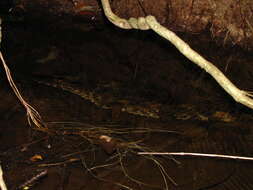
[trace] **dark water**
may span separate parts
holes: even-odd
[[[210,77],[184,58],[174,49],[165,42],[151,33],[133,32],[122,32],[112,30],[84,32],[78,30],[62,31],[43,28],[39,30],[29,26],[10,26],[6,29],[9,33],[4,40],[4,53],[20,89],[26,100],[38,110],[48,125],[48,133],[35,130],[27,125],[25,109],[20,105],[4,78],[2,81],[0,109],[0,138],[1,162],[4,172],[4,176],[9,189],[15,189],[34,179],[33,189],[62,189],[67,190],[102,189],[115,190],[127,188],[136,189],[171,189],[176,190],[219,189],[252,189],[252,161],[238,161],[215,158],[191,157],[182,157],[141,156],[136,154],[141,151],[178,152],[192,152],[248,156],[252,156],[252,120],[251,111],[235,103],[228,95],[224,93]],[[59,89],[38,84],[33,79],[43,76],[49,78],[75,78],[75,84],[91,89],[99,88],[99,84],[121,84],[115,96],[119,99],[136,99],[135,104],[140,105],[139,99],[161,104],[160,119],[155,119],[133,115],[121,111],[117,108],[105,110],[78,96]],[[217,53],[216,46],[212,45],[208,50],[199,48],[214,60],[223,60],[227,50],[223,53]],[[115,142],[111,144],[99,141],[102,134],[111,137]],[[238,83],[251,77],[251,74],[242,75]],[[237,66],[232,66],[230,74],[235,72]],[[249,90],[250,86],[245,82],[243,87]],[[246,58],[233,61],[244,63]],[[40,179],[41,172],[48,174]],[[105,93],[115,93],[114,89]],[[44,34],[39,33],[43,29]],[[105,151],[111,150],[110,154]]]

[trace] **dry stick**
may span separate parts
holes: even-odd
[[[5,61],[1,52],[0,50],[0,59],[4,67],[7,78],[10,85],[15,94],[18,98],[23,106],[26,108],[29,125],[31,126],[31,120],[38,128],[42,128],[44,125],[41,118],[40,114],[29,104],[25,101],[17,88],[12,78],[11,73]],[[2,21],[0,17],[0,45],[1,43],[2,36],[1,27],[1,23]]]
[[[253,157],[234,156],[230,155],[214,154],[197,153],[180,152],[138,152],[138,155],[163,155],[180,156],[186,156],[201,157],[218,158],[230,159],[239,160],[248,160],[253,161]]]
[[[185,56],[190,60],[196,64],[210,74],[227,93],[232,96],[234,100],[252,109],[253,109],[253,100],[250,98],[253,96],[252,93],[238,89],[217,67],[210,62],[205,59],[195,51],[186,43],[181,39],[173,32],[159,24],[154,16],[141,17],[137,19],[135,18],[130,18],[129,20],[123,19],[114,14],[112,11],[108,0],[101,0],[105,15],[112,23],[121,28],[126,29],[137,29],[144,30],[151,29],[161,36],[169,41]]]

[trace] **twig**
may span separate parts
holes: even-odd
[[[48,174],[48,171],[47,170],[43,170],[41,171],[37,174],[22,184],[17,188],[20,189],[26,189],[28,187],[32,188],[30,187],[32,186],[39,180]]]
[[[253,161],[253,157],[249,157],[237,156],[230,155],[214,154],[197,153],[180,152],[139,152],[136,154],[141,155],[164,155],[181,156],[186,156],[201,157],[218,158],[230,159],[239,160],[248,160]]]
[[[65,161],[54,163],[43,164],[39,164],[38,167],[48,167],[55,166],[64,165],[68,163],[72,163],[80,160],[80,158],[72,158],[70,159]]]

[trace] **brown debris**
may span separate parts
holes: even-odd
[[[92,0],[36,0],[34,1],[24,0],[17,1],[12,10],[13,14],[18,13],[26,16],[25,19],[29,20],[44,21],[48,23],[58,24],[59,22],[63,25],[70,25],[74,18],[82,18],[83,22],[87,22],[94,23],[101,15],[99,7],[97,2]]]
[[[107,154],[111,154],[115,152],[117,143],[116,144],[116,140],[106,135],[101,135],[99,138],[99,143],[100,145]]]

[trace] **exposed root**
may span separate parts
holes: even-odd
[[[217,82],[229,95],[233,97],[234,100],[248,107],[249,108],[253,109],[253,99],[246,93],[242,90],[238,89],[215,65],[208,61],[195,51],[186,43],[173,32],[159,24],[155,17],[151,15],[144,17],[126,19],[120,18],[113,13],[110,7],[109,0],[101,0],[105,15],[113,24],[121,28],[126,29],[133,29],[146,30],[151,29],[159,35],[171,42],[182,54],[194,63],[203,69],[213,77]]]
[[[252,99],[253,95],[253,92],[251,91],[244,91],[245,96],[251,97]]]
[[[21,94],[17,88],[12,78],[11,73],[4,59],[1,50],[0,52],[0,59],[4,67],[7,78],[10,85],[15,94],[20,101],[21,103],[25,108],[27,112],[27,116],[29,125],[31,126],[31,121],[40,129],[44,127],[44,125],[43,123],[40,115],[36,109],[34,108],[24,100]],[[2,21],[0,17],[0,45],[1,43],[2,34],[1,29],[1,25]]]

